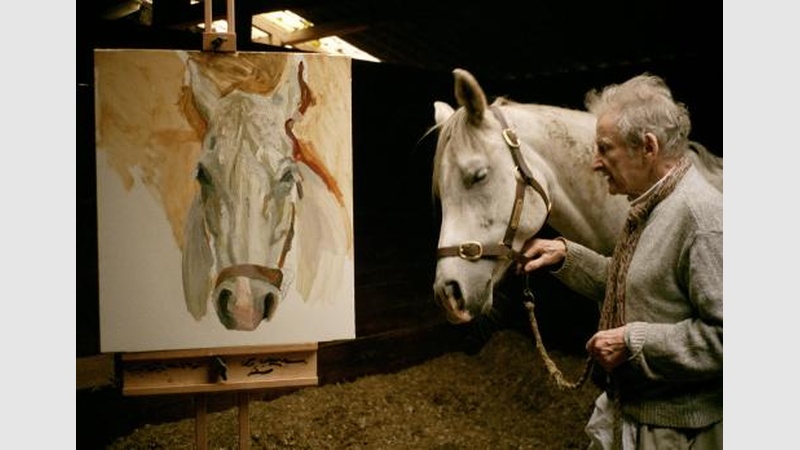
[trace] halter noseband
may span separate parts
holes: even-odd
[[[530,186],[542,197],[546,205],[547,211],[546,221],[550,213],[552,204],[547,194],[540,184],[536,181],[521,154],[519,140],[513,129],[509,127],[500,109],[495,105],[490,105],[491,110],[503,128],[502,135],[510,151],[515,164],[515,168],[518,175],[517,180],[515,198],[508,226],[502,242],[498,243],[482,243],[478,241],[468,241],[458,245],[437,248],[437,258],[450,257],[456,256],[469,261],[476,261],[483,258],[495,258],[512,259],[517,261],[524,262],[526,257],[512,248],[514,237],[518,229],[525,197],[526,187]]]

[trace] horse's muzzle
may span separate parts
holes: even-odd
[[[214,291],[215,307],[218,316],[221,322],[227,329],[252,331],[256,329],[263,320],[269,320],[277,307],[282,279],[282,271],[257,265],[238,265],[223,269],[217,278]]]

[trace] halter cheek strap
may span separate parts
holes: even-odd
[[[533,188],[543,199],[546,205],[548,218],[552,207],[552,203],[545,191],[538,181],[534,178],[530,169],[521,154],[519,141],[515,132],[507,123],[499,107],[493,104],[489,107],[503,128],[502,135],[511,153],[516,166],[516,170],[524,184]],[[517,197],[519,197],[519,187]],[[521,184],[518,180],[518,186]]]
[[[527,259],[521,254],[513,249],[513,241],[519,226],[526,189],[530,185],[543,199],[547,209],[545,221],[549,218],[552,207],[552,203],[546,192],[538,181],[534,178],[530,169],[522,156],[520,149],[520,143],[515,132],[507,123],[499,107],[495,105],[490,105],[491,110],[503,128],[502,134],[505,142],[511,153],[518,176],[514,203],[508,225],[502,243],[482,243],[478,241],[468,241],[458,245],[437,248],[437,258],[456,256],[469,261],[476,261],[483,258],[495,258],[512,259],[522,263]]]

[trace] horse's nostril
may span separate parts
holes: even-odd
[[[264,301],[263,319],[268,320],[270,319],[274,311],[277,304],[275,294],[271,293],[267,293],[264,297],[263,301]]]
[[[459,309],[464,309],[464,300],[459,284],[455,281],[449,281],[445,283],[445,293],[448,298],[455,301]]]
[[[228,289],[222,289],[218,296],[218,301],[217,314],[222,324],[229,329],[234,329],[236,324],[229,308],[232,301],[233,292]]]
[[[218,303],[221,310],[228,311],[228,305],[231,301],[232,293],[229,289],[222,289],[219,294],[218,299]]]

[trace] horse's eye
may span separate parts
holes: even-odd
[[[203,164],[198,164],[196,172],[196,179],[202,186],[206,187],[210,187],[212,184],[212,180],[210,175],[208,171]]]
[[[295,172],[292,168],[287,168],[283,173],[281,176],[280,181],[282,183],[293,183],[296,181]]]
[[[483,167],[479,169],[472,173],[472,175],[469,181],[469,185],[474,185],[479,183],[486,179],[489,173],[488,168]]]
[[[272,191],[275,196],[284,196],[288,195],[294,187],[300,188],[300,175],[296,166],[294,164],[283,168],[276,183],[275,181],[272,186]]]

